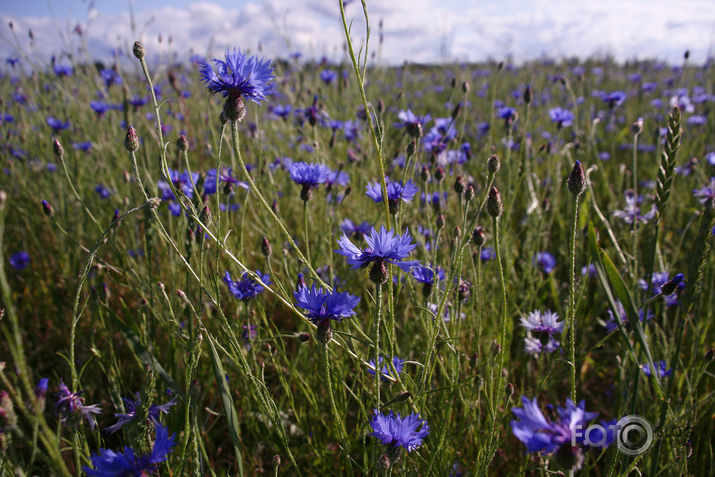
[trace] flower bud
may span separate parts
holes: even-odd
[[[475,195],[475,190],[473,185],[472,184],[468,184],[464,192],[464,198],[466,202],[468,202],[474,199]]]
[[[489,173],[492,174],[496,174],[500,169],[500,161],[497,155],[493,154],[488,158],[487,163],[487,168]]]
[[[188,148],[188,140],[184,134],[183,134],[176,140],[176,145],[180,151],[186,151]]]
[[[57,138],[53,138],[53,149],[55,156],[59,158],[63,156],[64,152],[64,151],[62,146]]]
[[[281,463],[281,459],[280,455],[276,454],[275,454],[272,459],[272,463],[275,468],[279,467]]]
[[[568,179],[567,183],[569,191],[574,195],[577,196],[581,194],[585,191],[586,186],[586,182],[584,172],[582,167],[580,161],[577,160]]]
[[[262,252],[265,257],[270,257],[270,256],[272,252],[272,248],[268,239],[264,236],[262,239],[261,248]]]
[[[207,227],[211,226],[212,220],[212,215],[210,209],[206,204],[201,211],[200,215],[199,216],[200,221]]]
[[[414,140],[412,140],[408,143],[406,151],[409,158],[410,157],[414,155],[416,151],[416,141]]]
[[[634,135],[636,135],[640,134],[643,130],[644,122],[642,117],[640,117],[635,121],[633,122],[631,126],[631,130]]]
[[[443,180],[445,176],[445,172],[444,168],[440,165],[438,165],[435,170],[434,175],[435,179],[439,182]]]
[[[523,95],[523,99],[525,104],[530,104],[532,99],[533,94],[532,89],[530,85],[526,85]]]
[[[462,104],[463,103],[459,102],[454,107],[451,113],[451,117],[452,121],[454,121],[458,118],[462,108]]]
[[[479,226],[474,229],[472,236],[472,243],[477,246],[479,247],[485,244],[486,242],[486,236],[483,227]]]
[[[464,94],[470,93],[469,92],[470,88],[469,83],[470,82],[464,81],[463,80],[461,87],[462,85],[462,90]]]
[[[437,229],[438,230],[442,229],[445,225],[445,218],[444,214],[439,214],[436,219],[435,224],[435,225]]]
[[[496,187],[491,187],[488,195],[486,207],[487,207],[487,211],[491,217],[496,218],[500,217],[503,211],[503,206],[501,197],[499,192]]]
[[[420,178],[425,182],[429,181],[431,175],[429,169],[426,165],[423,165],[420,172]]]
[[[51,217],[54,215],[54,211],[52,205],[47,202],[46,200],[42,200],[41,203],[43,212],[46,216]]]
[[[134,45],[132,50],[134,55],[137,59],[143,59],[145,55],[145,51],[144,47],[142,43],[138,41],[135,41]]]
[[[458,194],[456,195],[460,196],[464,193],[466,186],[466,182],[463,176],[459,175],[456,179],[454,186],[454,191]]]
[[[506,387],[505,388],[505,392],[507,399],[511,397],[514,393],[514,387],[512,383],[507,383]]]
[[[136,152],[139,148],[139,141],[135,130],[133,126],[130,126],[127,131],[124,141],[124,145],[128,152]]]

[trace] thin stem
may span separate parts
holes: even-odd
[[[374,352],[375,387],[375,409],[380,410],[380,389],[381,373],[379,363],[380,351],[379,353],[380,332],[382,313],[382,284],[376,284],[376,306],[377,304],[376,312],[375,329]]]
[[[330,403],[331,411],[336,424],[338,428],[341,440],[346,441],[346,434],[343,421],[340,418],[337,408],[333,391],[330,369],[328,342],[324,342],[322,355],[323,359],[323,365],[326,382]]]
[[[569,265],[569,304],[568,302],[569,311],[567,328],[569,333],[570,340],[569,345],[569,357],[571,369],[570,380],[571,398],[574,403],[576,402],[576,372],[575,349],[575,253],[576,231],[578,216],[578,199],[579,195],[573,193],[572,202],[572,208],[570,234]]]
[[[303,211],[304,233],[304,238],[306,254],[306,258],[310,264],[310,248],[309,243],[308,220],[308,215],[307,200],[303,202]]]

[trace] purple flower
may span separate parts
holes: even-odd
[[[48,125],[53,129],[55,133],[65,129],[68,129],[70,125],[69,121],[62,122],[62,121],[58,119],[51,116],[48,116],[46,120]]]
[[[320,79],[327,85],[331,84],[338,76],[338,74],[334,71],[329,69],[325,69],[321,71],[320,75]]]
[[[642,201],[642,197],[637,197],[631,192],[625,194],[626,207],[622,210],[618,210],[614,211],[613,216],[621,219],[628,224],[633,224],[634,221],[638,221],[642,223],[646,223],[654,218],[656,214],[656,210],[655,206],[647,213],[643,215],[640,214],[640,209],[637,204]]]
[[[125,447],[121,453],[106,449],[100,449],[98,454],[92,454],[91,459],[92,467],[83,466],[83,470],[91,477],[108,477],[141,476],[155,473],[159,464],[165,461],[175,445],[174,434],[169,436],[167,429],[157,423],[155,440],[150,454],[144,455],[137,455],[131,447]]]
[[[370,435],[374,436],[380,440],[383,444],[392,447],[403,447],[409,452],[419,447],[422,443],[425,437],[430,433],[430,429],[426,421],[421,419],[418,414],[413,413],[403,419],[398,412],[397,414],[391,411],[388,415],[384,415],[375,408],[373,418],[369,421],[373,431]]]
[[[386,178],[386,184],[388,199],[391,202],[400,202],[398,201],[410,202],[415,195],[420,191],[417,186],[412,180],[408,180],[404,185],[400,182],[392,181],[388,178]],[[367,184],[366,190],[367,188],[366,195],[372,199],[376,203],[383,202],[381,183],[378,181]]]
[[[101,199],[105,199],[109,197],[112,193],[112,191],[108,189],[102,184],[98,184],[94,189]]]
[[[232,168],[223,168],[218,175],[215,167],[207,171],[204,183],[204,194],[211,195],[216,193],[219,183],[223,183],[225,192],[230,193],[235,185],[236,186],[249,190],[249,184],[239,180],[232,176]]]
[[[659,378],[663,378],[672,374],[672,368],[667,368],[666,362],[662,360],[656,361],[654,363]],[[640,366],[644,374],[649,377],[651,376],[651,371],[648,362]]]
[[[269,275],[265,275],[257,269],[256,274],[260,279],[261,284],[247,272],[245,272],[241,275],[241,279],[237,282],[233,280],[229,272],[225,271],[223,279],[224,282],[228,287],[230,293],[240,300],[246,302],[264,291],[266,285],[272,284]]]
[[[623,326],[628,326],[628,318],[625,309],[620,301],[616,301],[615,303],[618,316],[619,320]],[[619,327],[614,316],[611,310],[608,310],[609,320],[605,324],[606,329],[609,333],[613,331]],[[638,313],[639,318],[641,322],[645,322],[645,320],[650,320],[654,316],[652,312],[649,312],[647,316],[644,315],[644,311],[642,308]]]
[[[490,246],[485,246],[487,247],[483,247],[480,253],[480,257],[481,261],[488,261],[495,258],[496,256],[494,249]]]
[[[98,404],[88,405],[84,404],[85,400],[81,395],[83,391],[75,393],[70,392],[66,385],[61,381],[59,385],[58,399],[55,405],[62,418],[62,422],[67,422],[68,419],[74,419],[78,418],[80,414],[87,420],[93,431],[96,424],[95,415],[101,414],[101,409]]]
[[[573,112],[562,108],[558,107],[550,110],[549,115],[552,122],[556,123],[558,128],[567,127],[571,125],[574,118]]]
[[[212,94],[221,93],[225,97],[237,98],[244,97],[258,104],[265,100],[267,96],[274,93],[272,81],[274,79],[272,67],[269,60],[261,59],[255,56],[248,57],[243,53],[234,48],[233,53],[227,50],[225,54],[225,62],[217,59],[213,60],[216,70],[208,63],[204,63],[198,68],[202,79]]]
[[[383,357],[379,355],[378,364],[382,376],[380,378],[384,381],[388,381],[396,378],[392,374],[391,369],[386,365],[388,364],[383,364]],[[393,356],[392,362],[397,373],[400,374],[402,371],[405,362],[396,356]],[[374,359],[372,359],[367,362],[368,368],[368,373],[374,376],[375,372],[375,368]]]
[[[298,184],[305,186],[314,187],[325,182],[327,177],[331,172],[329,168],[322,164],[318,164],[302,162],[294,162],[289,167],[289,172],[292,180]]]
[[[15,253],[10,257],[9,262],[11,266],[17,270],[21,270],[25,268],[29,265],[30,257],[26,251],[22,250]]]
[[[412,236],[407,232],[403,235],[397,235],[391,230],[387,230],[382,225],[379,232],[372,228],[369,237],[366,233],[364,237],[367,244],[366,248],[361,250],[357,247],[344,235],[338,240],[338,244],[341,248],[334,252],[346,257],[348,262],[352,269],[365,268],[372,263],[391,263],[400,267],[403,271],[408,272],[410,268],[418,264],[418,261],[402,261],[416,246],[412,241]]]
[[[430,114],[427,114],[421,117],[417,116],[409,109],[399,111],[397,116],[400,121],[395,123],[395,128],[405,128],[407,133],[411,136],[416,136],[419,130],[431,120]]]
[[[43,398],[47,392],[48,388],[49,379],[47,378],[41,378],[35,388],[35,394],[38,399]]]
[[[114,84],[118,85],[122,84],[122,79],[118,72],[112,69],[102,69],[99,73],[102,79],[104,80],[106,88],[108,89]]]
[[[346,218],[340,224],[340,228],[343,233],[347,235],[357,235],[361,236],[365,234],[369,234],[372,228],[372,226],[369,222],[365,221],[357,225],[350,220]]]
[[[444,270],[440,267],[433,268],[418,264],[418,265],[410,269],[411,274],[415,280],[421,283],[428,284],[432,284],[436,281],[440,281],[444,280],[445,276]]]
[[[528,452],[551,453],[555,452],[565,445],[570,445],[574,441],[578,442],[578,435],[576,431],[580,431],[585,427],[584,425],[596,417],[597,413],[586,412],[584,400],[576,405],[568,398],[566,402],[566,408],[558,408],[558,421],[554,422],[548,421],[541,412],[535,398],[530,401],[526,396],[521,397],[523,408],[515,407],[511,409],[517,420],[511,420],[512,431],[517,438],[526,445]]]
[[[136,416],[136,410],[141,406],[140,393],[135,393],[135,400],[128,398],[122,398],[126,409],[126,413],[116,413],[114,416],[118,419],[116,424],[104,429],[110,433],[113,433],[117,431],[126,424],[130,423]],[[152,404],[149,408],[147,413],[148,419],[156,426],[160,425],[158,418],[161,413],[168,414],[170,408],[176,404],[176,397],[170,401],[161,405],[156,405]]]
[[[711,177],[710,181],[710,185],[702,187],[701,189],[693,189],[692,193],[695,198],[697,198],[700,203],[704,205],[708,203],[708,201],[715,201],[715,177]]]
[[[558,321],[559,315],[549,310],[542,312],[537,310],[528,313],[527,317],[521,317],[521,321],[520,325],[529,331],[549,334],[562,333],[563,329],[564,323]]]
[[[605,93],[606,92],[601,93],[601,98],[604,102],[608,104],[609,108],[613,109],[614,107],[619,106],[624,102],[627,96],[624,92],[620,91],[613,91],[615,92]]]
[[[497,110],[496,114],[498,118],[503,119],[507,121],[512,121],[516,116],[516,111],[514,108],[508,107],[501,107]]]
[[[327,292],[320,288],[316,288],[314,284],[309,288],[306,286],[301,286],[293,293],[298,306],[308,311],[307,316],[312,322],[317,324],[329,320],[342,321],[343,318],[355,315],[354,307],[359,303],[360,298],[345,292]]]
[[[544,273],[549,274],[555,269],[556,265],[556,260],[552,254],[548,252],[539,252],[533,257],[532,262]]]

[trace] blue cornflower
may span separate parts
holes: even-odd
[[[677,290],[685,288],[684,278],[684,274],[677,274],[671,281],[668,272],[652,273],[651,282],[651,286],[649,287],[645,279],[638,279],[638,286],[642,289],[647,291],[650,287],[653,295],[657,295],[663,293],[667,306],[673,306],[678,304],[678,297]],[[672,281],[671,290],[663,290],[663,286]]]
[[[517,114],[515,109],[510,107],[500,107],[497,111],[496,113],[498,118],[503,119],[506,121],[512,121],[516,118],[516,114]]]
[[[326,165],[320,164],[301,162],[294,162],[289,167],[289,172],[292,180],[300,185],[314,187],[325,182],[327,177],[332,172]]]
[[[157,423],[155,439],[151,453],[146,455],[137,455],[131,447],[124,447],[123,452],[117,452],[107,449],[100,449],[98,454],[92,454],[91,458],[92,468],[84,465],[83,469],[90,477],[120,477],[131,476],[140,477],[156,471],[159,464],[165,461],[175,445],[175,434],[169,435],[167,429]]]
[[[292,111],[292,106],[290,105],[276,105],[272,107],[272,112],[277,116],[283,119],[287,119],[288,117]]]
[[[328,186],[338,185],[342,186],[346,186],[350,183],[350,178],[349,174],[339,169],[334,171],[330,170],[326,175],[324,183]]]
[[[122,398],[126,408],[126,413],[116,413],[115,416],[118,420],[115,424],[105,429],[108,433],[113,433],[117,431],[126,424],[130,423],[136,416],[136,410],[141,406],[140,393],[135,393],[135,400],[128,398]],[[160,426],[158,418],[161,413],[168,414],[169,408],[176,404],[176,397],[170,401],[161,405],[154,405],[152,404],[148,410],[148,419],[156,426]]]
[[[444,270],[440,267],[429,267],[419,264],[409,270],[411,274],[415,280],[421,283],[428,284],[434,284],[435,281],[440,281],[444,280],[445,276]]]
[[[357,235],[362,236],[362,235],[370,233],[372,226],[369,222],[365,221],[359,224],[354,224],[351,220],[346,218],[340,224],[340,228],[343,233],[347,235]]]
[[[382,364],[383,362],[383,357],[379,355],[378,362],[378,366],[382,375],[381,378],[384,381],[388,381],[393,380],[396,378],[392,373],[390,368],[386,364]],[[392,362],[397,373],[397,375],[401,373],[404,366],[404,360],[403,360],[396,356],[393,356]],[[374,359],[372,359],[367,362],[368,368],[367,372],[372,375],[376,374],[375,373],[375,368]]]
[[[700,189],[693,189],[692,193],[695,198],[697,198],[700,203],[704,205],[708,203],[708,201],[715,201],[715,177],[711,177],[709,185],[704,187]]]
[[[558,128],[570,126],[574,118],[573,112],[562,108],[558,107],[556,108],[550,109],[549,114],[551,121],[556,123]]]
[[[240,300],[246,302],[264,291],[265,289],[264,285],[268,285],[272,284],[269,275],[265,275],[257,269],[256,274],[260,278],[261,284],[246,272],[241,275],[241,279],[237,282],[233,281],[229,272],[226,270],[223,278],[224,283],[228,286],[230,293]]]
[[[267,96],[273,93],[273,68],[268,60],[254,56],[248,57],[244,53],[234,49],[233,53],[227,50],[225,54],[225,62],[217,59],[213,60],[216,70],[208,63],[202,63],[199,69],[202,79],[208,88],[213,94],[220,93],[224,96],[236,99],[244,97],[258,104],[265,100]]]
[[[556,340],[551,335],[546,335],[544,339],[528,336],[524,337],[525,352],[529,354],[540,354],[543,352],[552,353],[560,348],[560,342]]]
[[[403,186],[402,182],[392,181],[387,176],[386,181],[386,185],[388,197],[388,200],[398,202],[401,200],[409,203],[420,190],[412,180],[408,180]],[[381,185],[382,184],[378,181],[367,184],[366,189],[366,195],[372,199],[376,203],[382,202],[383,198]]]
[[[409,109],[399,111],[397,116],[399,121],[394,124],[396,128],[400,128],[404,127],[409,136],[416,137],[421,136],[422,128],[432,119],[429,113],[421,117],[416,115]]]
[[[386,262],[399,266],[403,271],[408,272],[410,268],[418,264],[418,261],[402,261],[416,246],[412,241],[412,236],[407,232],[403,235],[395,235],[394,231],[387,230],[382,225],[379,232],[372,228],[369,237],[366,233],[364,237],[367,244],[366,248],[361,250],[357,247],[344,235],[338,240],[338,244],[341,248],[334,252],[347,257],[348,263],[352,269],[365,268],[372,263],[382,266]]]
[[[71,76],[73,73],[73,67],[71,66],[55,64],[53,66],[53,70],[56,75],[60,77],[67,76]]]
[[[58,119],[51,116],[48,116],[46,120],[48,125],[55,131],[53,132],[58,132],[65,129],[68,129],[70,125],[69,121],[62,122],[62,121]]]
[[[560,333],[563,331],[564,322],[558,322],[559,315],[549,310],[542,312],[537,310],[528,313],[527,317],[521,317],[521,321],[520,325],[529,331],[551,334]]]
[[[72,393],[65,384],[61,381],[59,385],[58,399],[55,405],[57,410],[62,415],[61,421],[66,423],[68,419],[74,419],[78,418],[80,413],[87,421],[93,431],[96,424],[95,414],[101,414],[101,409],[98,404],[88,405],[84,404],[85,400],[81,395],[83,391]]]
[[[488,261],[494,259],[496,256],[494,248],[490,246],[485,246],[487,247],[483,247],[480,253],[480,257],[481,261]]]
[[[206,178],[204,182],[204,194],[211,195],[216,193],[219,181],[224,184],[224,192],[230,194],[234,186],[238,186],[247,190],[249,189],[249,184],[239,180],[232,176],[232,168],[224,168],[217,174],[217,169],[213,168],[207,171]]]
[[[608,104],[609,108],[613,108],[622,104],[625,100],[627,96],[625,92],[619,91],[613,91],[615,92],[604,93],[606,92],[601,93],[601,99]]]
[[[111,109],[110,105],[102,101],[91,101],[89,104],[90,108],[96,113],[98,117],[100,117],[107,111]]]
[[[435,126],[430,129],[425,135],[422,141],[425,151],[438,155],[445,150],[451,141],[456,138],[457,132],[453,125],[451,118],[435,118]]]
[[[102,184],[98,184],[94,189],[101,199],[105,199],[109,197],[112,193],[112,191],[108,189]]]
[[[343,318],[355,315],[354,309],[360,300],[360,298],[345,292],[338,292],[334,291],[328,292],[316,287],[313,283],[310,289],[306,286],[300,286],[294,293],[294,297],[298,306],[308,311],[307,316],[314,324],[330,320],[342,321]]]
[[[325,69],[321,71],[320,75],[320,79],[327,85],[331,84],[338,76],[338,74],[334,71],[329,69]]]
[[[626,205],[624,209],[614,211],[613,216],[622,219],[626,224],[631,224],[635,221],[646,223],[654,218],[656,214],[656,208],[654,205],[648,213],[644,214],[640,214],[640,209],[637,204],[643,201],[641,196],[636,197],[631,191],[626,193],[625,198]]]
[[[112,69],[102,69],[99,73],[102,79],[104,80],[106,88],[108,89],[114,84],[118,85],[122,85],[122,79],[118,72]]]
[[[305,202],[311,198],[311,189],[325,182],[332,172],[328,167],[322,164],[318,164],[302,162],[294,162],[289,167],[289,173],[293,181],[302,186],[300,197]]]
[[[551,253],[547,252],[539,252],[533,257],[532,262],[544,273],[549,274],[555,269],[556,265],[556,259]]]
[[[44,397],[48,389],[49,379],[47,378],[41,378],[36,386],[34,390],[36,397],[39,399]]]
[[[527,452],[553,453],[566,444],[570,446],[574,441],[583,443],[583,436],[575,433],[584,429],[586,423],[594,419],[598,414],[586,412],[584,400],[577,405],[567,398],[566,408],[557,407],[559,420],[555,422],[548,421],[541,412],[535,398],[531,401],[522,395],[523,408],[515,407],[511,410],[518,420],[512,420],[511,425],[514,435],[522,442],[527,445]],[[607,439],[602,445],[609,445]]]
[[[398,414],[391,411],[388,415],[384,415],[375,408],[374,415],[370,421],[370,425],[374,431],[369,435],[375,436],[384,444],[392,448],[403,447],[409,452],[419,447],[422,443],[425,437],[431,432],[426,420],[420,419],[420,415],[413,413],[403,418]]]
[[[663,378],[672,374],[672,368],[667,368],[666,362],[663,360],[655,361],[654,364],[659,378]],[[651,376],[651,371],[648,362],[640,366],[644,374],[649,377]]]
[[[625,309],[620,301],[616,300],[615,305],[619,320],[623,326],[628,326],[628,318]],[[606,329],[609,333],[617,329],[618,327],[615,316],[611,310],[608,310],[609,320],[605,324]],[[639,320],[642,322],[645,322],[645,320],[650,320],[654,316],[652,312],[648,312],[647,317],[644,313],[644,310],[642,309],[638,311]]]
[[[10,257],[9,262],[11,266],[17,270],[21,270],[25,268],[29,265],[30,257],[26,251],[22,250],[15,253]]]
[[[80,150],[85,152],[89,152],[92,148],[93,145],[91,141],[84,141],[86,142],[74,143],[73,144],[73,148],[77,150]]]

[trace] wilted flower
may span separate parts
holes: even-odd
[[[88,405],[84,404],[84,397],[80,397],[83,391],[72,393],[65,384],[61,381],[59,385],[58,399],[55,405],[62,418],[62,422],[67,422],[68,419],[76,419],[80,415],[87,419],[91,429],[94,430],[96,423],[95,415],[101,414],[101,409],[98,404]]]

